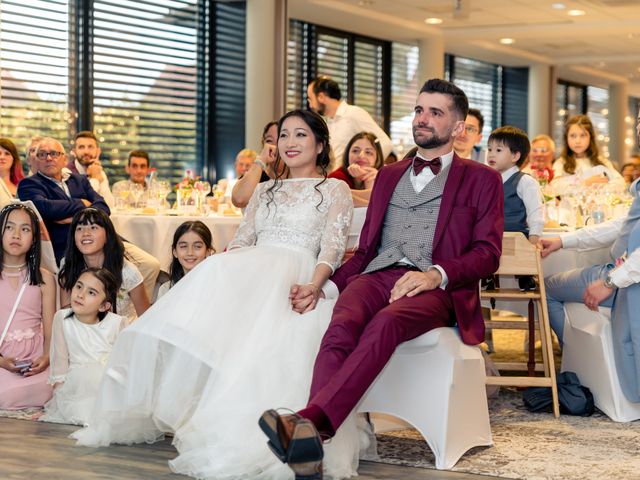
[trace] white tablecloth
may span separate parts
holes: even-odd
[[[182,222],[192,220],[199,220],[209,227],[213,236],[213,245],[218,253],[222,252],[232,239],[242,219],[241,217],[210,216],[206,217],[157,215],[134,215],[117,213],[110,216],[117,232],[125,239],[143,249],[154,256],[159,260],[163,270],[167,269],[171,261],[171,245],[175,231]]]

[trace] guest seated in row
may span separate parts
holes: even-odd
[[[384,166],[384,159],[380,145],[378,140],[374,134],[367,132],[360,132],[351,138],[346,148],[342,161],[342,166],[329,175],[330,178],[336,178],[345,181],[349,186],[351,190],[354,204],[354,207],[364,207],[368,206],[372,188],[379,170]]]
[[[228,181],[225,196],[231,198],[233,189],[239,179],[247,173],[256,160],[258,154],[254,150],[246,148],[241,150],[236,157],[234,166],[235,168],[236,178]]]
[[[525,132],[518,128],[510,126],[505,126],[492,131],[488,141],[487,164],[501,173],[503,185],[504,203],[504,232],[522,232],[532,244],[537,245],[544,227],[543,198],[539,183],[530,176],[520,171],[520,167],[529,154],[530,145],[529,140]],[[534,290],[536,286],[532,276],[522,276],[517,279],[522,291]]]
[[[632,157],[631,161],[623,165],[621,169],[621,173],[627,185],[630,185],[635,179],[640,178],[640,159],[635,159]]]
[[[233,205],[239,208],[246,207],[255,189],[259,183],[266,182],[271,178],[275,178],[276,174],[273,168],[276,160],[277,128],[277,122],[272,121],[266,124],[263,130],[261,140],[262,150],[250,167],[242,176],[239,176],[232,189],[231,198]]]
[[[454,143],[454,150],[461,158],[470,159],[481,163],[485,163],[486,155],[486,151],[479,146],[482,139],[482,132],[484,125],[484,118],[480,110],[474,108],[470,108],[465,120],[465,128],[460,135],[457,136]]]
[[[0,209],[12,201],[16,197],[17,193],[17,185],[24,177],[20,157],[14,143],[9,138],[0,138]]]
[[[128,161],[125,170],[129,178],[118,182],[114,183],[112,187],[113,192],[126,191],[131,192],[133,185],[140,185],[146,193],[148,189],[146,178],[149,173],[150,167],[150,163],[149,154],[143,150],[132,150],[128,156]],[[146,194],[143,198],[138,199],[138,206],[146,204]],[[130,193],[126,200],[130,205],[134,200]]]
[[[114,199],[109,186],[109,181],[100,161],[100,156],[101,150],[96,136],[93,132],[87,131],[80,131],[75,135],[73,146],[71,152],[72,154],[66,166],[72,173],[77,173],[82,175],[86,175],[92,188],[102,197],[111,209],[114,205]]]
[[[70,293],[81,273],[87,268],[105,268],[115,275],[118,291],[115,312],[127,318],[128,323],[132,323],[149,308],[150,302],[143,284],[143,279],[141,274],[134,264],[125,258],[125,249],[122,241],[116,233],[113,225],[108,215],[103,211],[92,208],[88,208],[76,213],[73,218],[70,229],[73,236],[70,240],[60,269],[59,280],[61,288],[60,305],[67,308],[70,304]]]
[[[210,229],[202,222],[197,220],[195,221],[187,221],[181,224],[175,231],[172,244],[172,262],[169,268],[169,273],[170,279],[161,285],[158,292],[157,299],[163,295],[181,279],[207,257],[216,252],[212,245],[212,235]]]
[[[42,217],[51,238],[56,260],[59,264],[65,252],[69,230],[69,225],[74,214],[89,206],[102,210],[108,215],[110,211],[108,206],[104,200],[91,186],[87,177],[76,173],[62,172],[67,162],[67,156],[61,143],[52,138],[45,138],[40,141],[37,148],[35,167],[37,173],[24,179],[19,183],[17,191],[20,200],[31,200]]]
[[[552,138],[544,134],[536,136],[531,142],[531,149],[528,162],[523,165],[522,172],[530,175],[539,181],[550,182],[554,179],[553,165],[555,148],[555,143]]]
[[[71,292],[71,306],[57,311],[53,323],[53,329],[51,347],[51,363],[49,383],[54,386],[53,398],[45,405],[45,413],[38,421],[84,425],[91,413],[104,371],[106,361],[118,334],[126,325],[126,318],[112,313],[116,300],[117,286],[115,277],[106,269],[90,268],[83,271],[75,282]]]
[[[19,409],[31,407],[42,407],[51,396],[51,387],[47,384],[52,321],[55,310],[55,279],[52,273],[40,268],[40,224],[34,211],[19,202],[4,207],[0,213],[0,222],[2,234],[2,248],[0,252],[0,409]]]
[[[589,117],[585,115],[576,115],[568,120],[565,126],[563,153],[553,164],[554,178],[552,184],[555,193],[560,194],[566,193],[575,183],[587,186],[614,181],[622,185],[622,177],[609,160],[601,157],[598,149],[594,127]]]

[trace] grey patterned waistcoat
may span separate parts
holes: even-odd
[[[450,168],[450,164],[427,184],[421,192],[416,193],[410,181],[411,167],[406,171],[399,181],[389,202],[382,227],[381,238],[378,248],[378,254],[365,269],[363,273],[370,273],[390,266],[406,257],[422,271],[426,271],[432,264],[432,246],[443,192]]]

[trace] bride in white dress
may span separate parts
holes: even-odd
[[[227,252],[209,257],[165,294],[155,305],[120,335],[112,351],[98,398],[87,428],[72,434],[81,445],[98,446],[113,443],[153,442],[171,431],[179,456],[170,462],[171,470],[199,478],[228,479],[290,479],[294,474],[270,452],[257,422],[262,412],[276,404],[301,409],[307,402],[314,361],[324,332],[330,321],[334,301],[321,299],[315,309],[303,314],[294,313],[289,298],[291,286],[321,287],[342,259],[353,208],[349,187],[341,180],[325,179],[329,157],[328,130],[322,118],[309,111],[292,111],[279,122],[278,152],[289,168],[289,178],[261,183],[254,192],[238,231]],[[354,421],[346,422],[327,447],[324,461],[325,476],[344,479],[356,473],[358,457],[358,437]]]

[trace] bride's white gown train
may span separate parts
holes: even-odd
[[[179,456],[170,462],[173,471],[201,478],[230,479],[288,479],[294,476],[269,450],[256,422],[263,410],[276,407],[301,408],[306,405],[315,357],[331,316],[334,301],[320,300],[316,309],[303,315],[292,312],[288,297],[290,285],[310,282],[316,263],[323,262],[336,269],[343,255],[352,210],[351,195],[345,182],[329,179],[317,187],[319,179],[293,179],[284,181],[270,206],[266,192],[272,181],[259,185],[247,209],[245,217],[228,252],[209,257],[172,288],[143,316],[120,334],[111,354],[95,408],[86,428],[73,434],[79,444],[97,446],[112,443],[152,442],[171,431]],[[356,473],[358,458],[358,434],[352,417],[326,447],[325,474],[333,478],[346,478]]]

